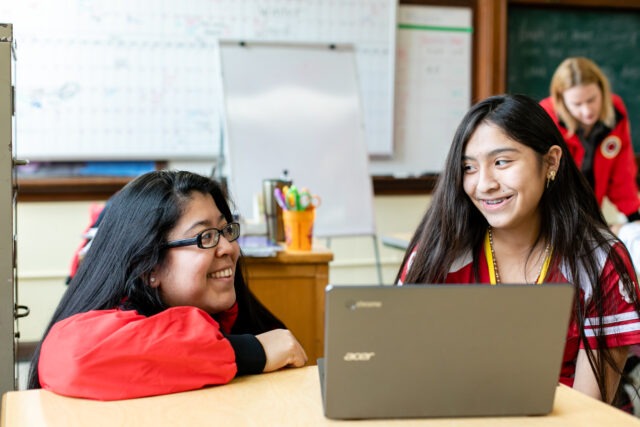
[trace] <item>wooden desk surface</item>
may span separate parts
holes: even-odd
[[[255,264],[283,264],[300,263],[304,264],[327,263],[333,260],[333,252],[323,247],[314,246],[311,251],[294,251],[284,250],[277,252],[276,256],[272,257],[259,257],[245,256],[245,262],[252,265]]]
[[[194,391],[154,397],[110,402],[103,402],[63,397],[44,390],[31,390],[5,393],[2,402],[2,427],[23,426],[109,426],[132,425],[137,427],[186,425],[193,426],[225,425],[236,426],[309,426],[336,424],[349,424],[363,427],[373,425],[434,426],[580,426],[640,426],[640,420],[601,402],[595,400],[564,386],[558,386],[553,413],[547,416],[521,417],[441,419],[332,421],[323,416],[317,366],[311,366],[298,369],[289,369],[273,373],[239,378],[226,385]]]

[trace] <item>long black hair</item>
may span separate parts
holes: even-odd
[[[581,289],[592,288],[592,298],[600,321],[595,334],[598,349],[604,363],[599,363],[592,354],[590,345],[585,334],[585,304],[577,297],[575,301],[574,314],[581,331],[580,339],[585,348],[604,400],[608,399],[613,391],[605,389],[605,365],[610,365],[618,371],[605,339],[602,319],[604,315],[605,296],[602,284],[618,277],[627,294],[632,296],[636,311],[640,312],[635,282],[635,271],[629,271],[630,258],[624,247],[610,231],[590,186],[573,161],[566,144],[550,117],[534,100],[522,95],[501,95],[490,97],[474,105],[465,115],[455,134],[441,175],[436,186],[431,203],[412,238],[402,264],[404,266],[414,250],[418,249],[404,283],[443,283],[453,263],[471,249],[475,255],[481,250],[488,224],[463,189],[463,154],[469,140],[480,124],[489,123],[499,128],[511,139],[531,148],[539,155],[539,162],[552,146],[557,145],[563,150],[555,181],[544,191],[540,201],[541,227],[537,241],[551,242],[553,253],[552,265],[565,264],[578,296]],[[599,253],[603,251],[615,266],[609,277],[601,277]],[[473,268],[475,276],[479,282],[478,257],[474,255]],[[397,283],[402,272],[395,277]]]
[[[169,308],[162,299],[159,290],[148,285],[148,279],[152,270],[165,259],[166,251],[162,245],[181,217],[191,194],[195,192],[211,195],[217,207],[228,222],[234,221],[224,188],[216,181],[194,173],[183,171],[153,171],[136,178],[110,199],[97,233],[90,248],[57,307],[44,335],[43,340],[54,324],[73,315],[93,310],[111,309],[117,307],[136,310],[143,315],[150,316]],[[284,328],[284,324],[265,308],[249,290],[243,276],[243,257],[239,256],[234,284],[238,306],[238,316],[231,333],[246,333],[257,334],[279,328]],[[32,357],[28,388],[39,388],[38,367],[41,342]]]

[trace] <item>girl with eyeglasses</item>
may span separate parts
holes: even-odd
[[[225,384],[239,375],[273,371],[285,367],[301,367],[308,361],[304,350],[295,338],[274,315],[259,302],[248,289],[241,272],[242,258],[237,240],[240,234],[240,225],[234,222],[225,194],[217,182],[190,172],[154,171],[133,180],[111,199],[91,246],[60,302],[33,357],[29,381],[29,388],[44,388],[63,395],[103,400],[127,399],[196,389],[210,385]]]

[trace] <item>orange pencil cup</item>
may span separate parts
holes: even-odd
[[[288,210],[282,211],[285,234],[286,246],[287,250],[310,251],[312,246],[313,232],[313,228],[315,217],[315,209],[311,209],[302,211]]]

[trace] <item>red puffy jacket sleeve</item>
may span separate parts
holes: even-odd
[[[232,344],[220,331],[218,323],[205,312],[195,307],[174,307],[148,318],[134,311],[110,310],[92,311],[78,314],[56,323],[50,330],[42,344],[38,368],[40,382],[43,388],[65,395],[103,400],[113,400],[172,393],[200,388],[207,385],[224,384],[233,379],[237,372],[236,357]]]

